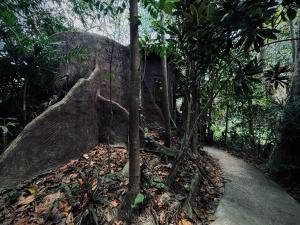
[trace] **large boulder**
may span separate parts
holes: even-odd
[[[100,143],[127,144],[128,122],[128,104],[130,72],[130,53],[129,48],[102,36],[94,34],[77,32],[66,32],[55,35],[62,42],[61,49],[64,53],[71,55],[78,50],[85,50],[89,57],[77,56],[77,60],[61,63],[58,75],[54,79],[54,89],[57,96],[61,96],[61,100],[48,108],[40,115],[27,125],[19,135],[8,147],[0,157],[0,187],[10,187],[45,171],[58,166],[70,160],[78,157]],[[143,77],[142,88],[142,108],[145,118],[148,122],[162,124],[163,119],[160,108],[157,104],[156,98],[160,89],[158,78],[160,74],[160,58],[151,58],[146,65],[146,72]],[[112,88],[110,92],[110,80]]]
[[[101,76],[106,73],[101,73],[97,67],[88,78],[82,78],[76,83],[65,97],[59,102],[50,107],[44,112],[25,127],[18,137],[13,141],[0,158],[0,187],[8,187],[16,184],[21,181],[28,179],[48,169],[53,168],[71,159],[79,157],[83,153],[91,149],[99,143],[108,141],[108,137],[112,136],[111,142],[126,144],[127,138],[128,113],[125,108],[121,107],[118,103],[112,102],[113,120],[112,126],[109,129],[107,123],[110,113],[110,101],[100,95]]]
[[[55,94],[59,96],[63,93],[67,93],[72,86],[81,78],[86,77],[94,68],[96,63],[99,67],[106,70],[107,72],[112,71],[112,90],[111,94],[112,100],[118,103],[123,107],[128,109],[129,84],[130,50],[128,46],[124,46],[110,39],[97,34],[78,32],[63,32],[55,35],[57,39],[61,44],[60,47],[64,54],[73,55],[77,52],[82,52],[74,58],[77,60],[71,60],[67,63],[60,64],[59,72],[54,82],[54,86]],[[162,78],[161,71],[161,61],[159,57],[154,55],[148,55],[146,62],[141,62],[147,66],[142,71],[146,73],[142,75],[141,91],[142,97],[142,108],[148,127],[152,124],[157,125],[163,125],[163,117],[160,102],[162,92],[161,87],[161,82]],[[107,73],[104,80],[102,79],[100,90],[103,97],[109,99],[110,93],[109,74]],[[173,77],[171,66],[168,71],[170,84],[172,87]],[[170,98],[172,92],[170,88]]]
[[[61,43],[59,46],[64,55],[68,55],[68,63],[64,62],[60,64],[60,68],[54,81],[54,88],[55,94],[59,95],[63,92],[68,92],[73,85],[81,78],[86,78],[94,70],[96,63],[101,70],[106,72],[101,79],[100,87],[100,94],[105,98],[110,99],[110,87],[109,83],[111,74],[112,82],[112,100],[119,103],[121,105],[126,108],[128,104],[130,64],[130,54],[129,47],[121,45],[121,44],[103,36],[97,34],[82,32],[63,32],[55,35],[57,41]]]

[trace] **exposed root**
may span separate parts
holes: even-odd
[[[168,148],[160,144],[153,139],[149,137],[145,137],[144,140],[143,150],[149,152],[158,153],[158,154],[170,157],[176,157],[178,155],[179,151],[177,150]]]

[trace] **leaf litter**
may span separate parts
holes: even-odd
[[[122,173],[128,160],[127,149],[123,147],[100,145],[89,152],[82,155],[79,159],[70,161],[56,170],[42,175],[23,186],[1,191],[0,221],[2,225],[11,224],[21,225],[28,224],[56,224],[60,225],[95,224],[95,217],[98,224],[126,224],[122,221],[115,220],[116,212],[125,196],[128,183],[128,177]],[[215,161],[204,152],[200,152],[204,163],[203,167],[209,176],[209,182],[205,179],[200,184],[191,206],[192,210],[192,217],[188,217],[181,209],[188,193],[190,184],[196,170],[196,165],[192,162],[187,160],[183,163],[175,179],[174,185],[169,190],[164,183],[171,168],[171,163],[167,160],[162,160],[157,154],[141,151],[141,166],[142,194],[145,198],[139,208],[140,212],[150,207],[158,224],[179,224],[183,225],[198,224],[209,224],[214,218],[215,209],[222,194],[223,180],[220,169]],[[110,148],[110,159],[108,159],[108,148]]]

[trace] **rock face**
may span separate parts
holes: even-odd
[[[102,77],[101,82],[99,87],[101,96],[105,98],[109,99],[110,95],[110,88],[109,83],[111,74],[112,82],[112,100],[127,108],[128,102],[128,98],[130,67],[130,53],[129,48],[105,37],[96,34],[79,32],[63,32],[55,35],[58,40],[61,44],[60,46],[64,54],[70,55],[68,63],[63,63],[60,65],[59,72],[54,82],[54,90],[59,96],[62,91],[68,92],[73,85],[81,78],[86,78],[94,69],[96,64],[99,66],[100,70],[105,72]]]
[[[105,78],[101,80],[100,91],[101,96],[108,99],[110,98],[109,72],[112,71],[112,100],[118,103],[123,107],[128,109],[129,84],[130,66],[130,50],[128,46],[124,46],[114,41],[102,36],[96,34],[77,32],[64,32],[56,34],[58,41],[62,42],[61,50],[65,53],[83,51],[83,57],[77,56],[75,61],[70,60],[68,64],[61,64],[59,73],[55,79],[54,88],[57,95],[68,91],[80,78],[84,78],[93,71],[95,64],[98,64],[101,69],[107,72]],[[161,81],[162,77],[161,72],[161,63],[160,58],[154,55],[147,56],[146,63],[141,63],[146,65],[145,74],[142,74],[141,92],[142,96],[142,109],[147,124],[149,127],[152,123],[162,125],[163,123],[163,116],[161,110]],[[173,80],[173,73],[169,67],[168,73],[171,87]],[[172,95],[172,87],[170,89],[170,98]],[[142,73],[145,68],[141,68]]]
[[[57,95],[67,94],[58,102],[50,107],[26,126],[19,136],[14,140],[0,157],[0,187],[11,187],[48,169],[56,167],[70,160],[78,157],[100,143],[127,144],[128,122],[128,114],[127,109],[129,92],[130,62],[129,48],[102,36],[86,33],[68,32],[56,34],[56,37],[63,42],[62,51],[71,54],[73,50],[83,49],[90,57],[79,56],[76,61],[60,65],[59,74],[54,80],[54,89]],[[155,88],[154,81],[149,76],[159,77],[159,71],[156,67],[160,65],[160,60],[155,60],[147,65],[142,86],[142,107],[145,114],[145,119],[154,123],[162,124],[162,114],[153,94]],[[112,103],[110,99],[110,80],[112,85],[111,95]]]
[[[10,186],[40,173],[48,169],[59,165],[71,159],[79,157],[82,153],[87,151],[95,146],[100,142],[106,142],[107,138],[108,126],[106,122],[110,111],[110,102],[99,95],[99,86],[101,83],[101,73],[97,67],[87,80],[83,78],[78,81],[64,98],[59,102],[50,107],[44,112],[30,123],[26,127],[1,156],[0,161],[0,187]],[[113,101],[112,106],[114,118],[110,132],[114,143],[126,143],[127,137],[128,111]]]

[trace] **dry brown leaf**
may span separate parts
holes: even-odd
[[[83,197],[83,201],[81,202],[83,202],[83,206],[86,206],[88,201],[88,198],[87,193],[84,193]]]
[[[179,223],[179,225],[193,225],[193,223],[186,219],[182,219]]]
[[[22,205],[16,209],[15,212],[22,212],[26,210],[28,206],[29,205]]]
[[[27,225],[31,223],[29,223],[30,217],[26,217],[24,218],[19,219],[13,224],[16,225]]]
[[[35,196],[34,195],[30,195],[25,197],[23,196],[19,197],[17,205],[19,206],[23,205],[27,205],[34,201],[35,200]]]
[[[92,189],[93,191],[96,190],[97,186],[97,179],[93,179],[92,182]]]
[[[66,184],[69,184],[71,181],[70,177],[66,177],[62,179],[62,182]]]
[[[113,213],[111,209],[108,209],[107,213],[106,214],[106,218],[107,222],[110,222],[113,218]]]
[[[75,224],[74,221],[74,217],[72,212],[70,212],[67,217],[66,220],[66,225],[74,225]]]
[[[78,179],[78,183],[81,185],[83,185],[83,179],[79,178]]]
[[[82,157],[86,159],[90,159],[89,158],[88,154],[83,154]]]
[[[159,220],[160,224],[165,224],[166,215],[164,211],[162,211],[159,216]]]
[[[73,173],[71,174],[70,175],[63,178],[62,182],[66,184],[69,184],[71,181],[73,179],[79,176],[78,175],[77,173]]]
[[[35,207],[35,212],[38,213],[43,213],[50,210],[51,207],[55,200],[59,199],[59,198],[63,197],[63,193],[59,191],[60,192],[53,193],[48,195],[44,197],[44,201]]]
[[[113,206],[113,208],[118,206],[119,204],[118,200],[114,199],[116,200],[111,201],[110,204],[112,208]]]
[[[59,208],[62,213],[64,216],[68,216],[69,212],[71,211],[71,207],[67,201],[63,200],[61,201],[59,201]]]
[[[121,220],[116,220],[115,222],[114,220],[114,225],[122,225],[123,223],[123,221]]]

